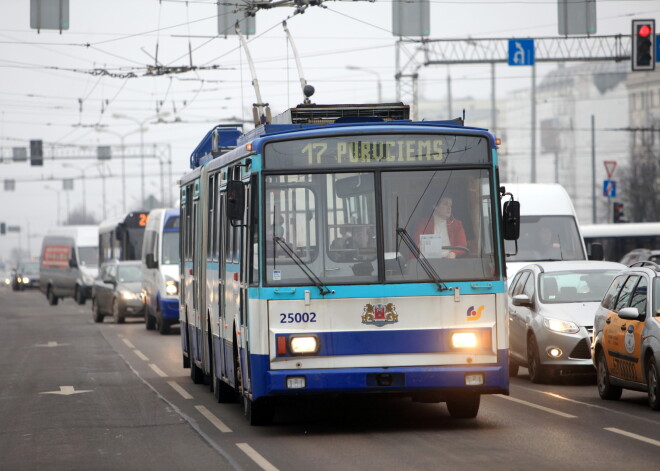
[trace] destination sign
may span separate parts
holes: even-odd
[[[265,167],[272,169],[282,169],[318,167],[385,166],[429,166],[463,164],[485,164],[489,162],[488,140],[485,136],[408,134],[363,135],[332,137],[273,142],[266,144],[264,151]]]

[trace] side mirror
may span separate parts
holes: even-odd
[[[158,262],[156,261],[153,253],[149,253],[145,255],[147,256],[146,257],[145,264],[146,262],[146,267],[150,269],[154,269],[158,268]]]
[[[242,221],[244,217],[245,205],[245,187],[243,182],[233,180],[228,182],[227,186],[226,213],[229,220],[236,221]]]
[[[110,275],[106,275],[106,276],[102,278],[102,280],[104,283],[111,284],[115,285],[115,278]]]
[[[618,316],[623,319],[632,320],[642,320],[646,317],[644,315],[640,315],[638,309],[635,307],[627,307],[622,309],[618,312]]]
[[[602,244],[597,242],[594,242],[590,244],[590,249],[589,260],[603,260],[604,258],[604,250]]]
[[[503,208],[503,235],[505,240],[516,240],[519,238],[520,228],[520,202],[511,200],[504,203]]]
[[[514,306],[531,306],[532,302],[528,295],[522,294],[518,294],[520,295],[517,295],[512,298],[512,302]]]
[[[71,268],[77,268],[78,266],[77,261],[76,263],[75,259],[71,258],[70,260],[69,258],[68,266]]]

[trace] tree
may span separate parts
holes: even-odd
[[[79,208],[74,208],[74,210],[70,212],[66,225],[92,225],[99,224],[99,221],[97,221],[93,214],[88,211],[85,215],[82,208],[78,207]]]
[[[626,219],[630,222],[639,222],[660,221],[660,194],[655,191],[660,181],[660,164],[658,156],[654,154],[652,150],[647,147],[640,152],[633,155],[629,164],[621,169],[620,185],[626,210]]]

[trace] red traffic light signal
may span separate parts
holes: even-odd
[[[632,61],[632,71],[651,71],[655,69],[655,44],[656,40],[655,29],[655,20],[632,20],[632,49],[631,53]]]
[[[613,205],[613,222],[616,223],[624,222],[625,218],[624,211],[624,204],[620,202],[614,202]]]

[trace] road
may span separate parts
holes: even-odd
[[[645,394],[626,391],[618,403],[600,400],[594,382],[573,380],[551,385],[532,385],[523,370],[511,383],[511,396],[484,396],[478,417],[473,420],[451,420],[444,404],[422,404],[399,398],[373,397],[327,399],[320,403],[309,400],[288,404],[278,410],[273,426],[251,427],[246,423],[239,404],[216,404],[208,386],[194,384],[182,364],[179,333],[163,336],[145,329],[143,323],[129,319],[126,324],[115,325],[110,317],[102,324],[94,324],[89,304],[80,307],[68,299],[52,307],[38,291],[15,292],[0,288],[0,469],[7,470],[259,470],[467,470],[655,469],[660,455],[660,414],[647,407]]]

